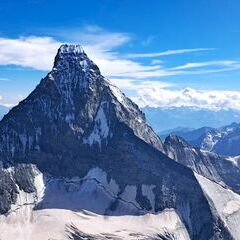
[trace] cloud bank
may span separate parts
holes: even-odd
[[[163,88],[154,88],[148,87],[150,88],[140,89],[136,90],[136,95],[131,98],[142,107],[150,106],[153,107],[192,107],[208,109],[213,111],[221,109],[231,109],[240,110],[240,92],[234,91],[227,91],[205,90],[200,90],[192,88],[186,88],[179,90],[174,90]]]
[[[173,89],[177,87],[173,84],[165,82],[159,81],[140,81],[129,79],[116,79],[112,78],[111,82],[119,87],[123,92],[127,92],[129,97],[141,107],[167,108],[172,107],[190,107],[206,109],[210,110],[215,111],[222,109],[229,109],[240,110],[240,91],[234,91],[212,90],[205,89],[201,90],[189,87],[181,89]]]

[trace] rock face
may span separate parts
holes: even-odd
[[[229,187],[235,192],[240,193],[240,166],[237,161],[232,158],[221,156],[215,153],[209,152],[208,151],[193,147],[182,138],[178,136],[174,135],[169,135],[166,139],[164,144],[165,146],[166,152],[168,156],[181,164],[186,166],[190,168],[195,172],[211,180]]]
[[[191,169],[171,160],[165,153],[165,148],[158,137],[146,123],[144,115],[137,106],[102,76],[99,69],[87,56],[79,45],[63,45],[58,51],[52,71],[46,76],[29,96],[7,114],[0,123],[0,160],[1,166],[0,177],[0,213],[8,213],[8,216],[0,216],[0,224],[4,230],[0,232],[0,239],[25,239],[26,235],[31,239],[137,239],[235,239],[234,224],[228,223],[213,204],[211,198],[206,197],[205,191]],[[94,230],[89,233],[89,223]],[[240,214],[238,208],[234,214]],[[126,220],[133,224],[126,225]],[[229,192],[230,197],[235,193]],[[140,222],[144,227],[139,228]]]

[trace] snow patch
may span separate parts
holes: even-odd
[[[64,54],[65,53],[81,54],[85,52],[84,51],[82,47],[80,46],[82,45],[76,44],[63,44],[65,45],[61,45],[60,49],[59,47],[59,52]]]
[[[109,84],[109,86],[113,94],[117,99],[120,103],[124,104],[125,102],[125,97],[121,91],[119,90],[121,89],[119,89],[115,86],[111,84]]]
[[[223,209],[223,213],[226,215],[231,215],[236,212],[239,212],[240,208],[240,201],[232,200],[230,201],[228,201],[224,207]]]
[[[92,132],[89,136],[88,138],[83,140],[85,144],[89,144],[91,145],[95,143],[98,143],[101,148],[101,143],[103,139],[107,139],[109,135],[109,128],[106,115],[105,114],[103,107],[108,102],[102,102],[99,108],[94,121],[94,127]]]
[[[13,204],[12,204],[10,212],[11,211],[15,211],[25,205],[29,205],[32,207],[43,199],[44,195],[45,187],[44,181],[43,174],[36,169],[33,170],[35,175],[34,180],[34,186],[36,190],[35,192],[31,193],[27,193],[22,190],[18,188],[18,193],[16,202]],[[9,172],[13,172],[15,170],[11,169],[8,169]]]
[[[119,192],[119,187],[117,183],[116,183],[114,179],[111,179],[108,183],[107,178],[107,173],[105,172],[101,169],[97,167],[89,170],[88,174],[84,177],[85,181],[87,179],[94,179],[101,183],[104,187],[110,190],[115,195],[117,195]]]
[[[227,157],[226,160],[231,161],[234,165],[238,167],[239,165],[240,160],[240,156],[233,156],[235,157],[229,156],[231,157]]]
[[[240,195],[237,194],[228,189],[223,188],[222,186],[216,183],[209,180],[202,176],[195,173],[196,178],[198,181],[203,191],[207,196],[207,198],[211,200],[211,205],[213,204],[222,220],[230,231],[235,240],[240,240],[240,230],[239,226],[240,220]],[[214,208],[213,211],[215,211]]]

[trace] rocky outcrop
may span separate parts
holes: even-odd
[[[226,186],[230,188],[235,192],[240,193],[240,169],[238,163],[234,161],[231,158],[222,156],[208,151],[193,147],[182,138],[178,136],[174,135],[169,135],[166,139],[164,144],[165,146],[165,150],[168,156],[176,161],[181,164],[190,168],[195,172],[226,187]]]

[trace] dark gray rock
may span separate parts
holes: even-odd
[[[166,139],[164,143],[167,155],[171,158],[185,166],[189,167],[194,171],[207,178],[221,184],[224,184],[229,187],[235,192],[240,193],[240,168],[233,162],[223,156],[210,152],[197,148],[193,147],[182,138],[178,136],[174,135],[169,135]]]
[[[11,206],[11,204],[15,203],[17,198],[17,193],[18,195],[20,189],[28,193],[32,193],[36,190],[34,184],[34,178],[36,174],[35,170],[36,168],[32,165],[18,164],[7,169],[1,168],[0,169],[0,212],[1,214],[6,213],[10,210]]]
[[[12,203],[16,201],[18,191],[17,187],[15,183],[12,179],[9,172],[5,171],[4,169],[0,169],[0,214],[2,214],[8,212]]]

